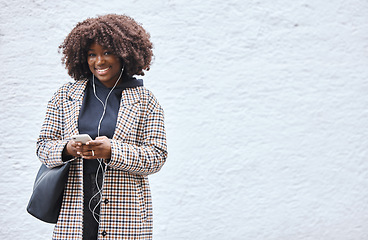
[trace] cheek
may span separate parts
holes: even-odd
[[[120,69],[121,69],[123,65],[122,64],[122,63],[119,58],[116,57],[115,56],[113,60],[114,64],[115,65]]]
[[[87,60],[87,63],[91,71],[94,69],[94,61],[90,60]]]

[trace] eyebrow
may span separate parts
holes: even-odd
[[[103,47],[103,51],[104,50],[112,51],[108,48],[106,47]],[[94,49],[88,49],[88,51],[94,51]]]

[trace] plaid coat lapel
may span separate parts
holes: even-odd
[[[118,116],[116,128],[114,134],[113,139],[117,140],[118,139],[122,140],[125,139],[128,133],[131,132],[132,126],[136,125],[136,120],[139,108],[138,107],[140,100],[139,96],[136,91],[132,90],[130,91],[123,91],[122,94],[121,103]]]
[[[70,135],[70,136],[78,134],[78,120],[79,112],[81,108],[83,100],[85,87],[86,87],[87,81],[78,81],[76,84],[71,87],[67,93],[67,97],[65,103],[65,120],[66,118],[65,126],[66,130]]]

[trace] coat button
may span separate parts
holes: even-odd
[[[107,234],[107,232],[105,231],[104,232],[103,230],[102,235],[104,238]]]
[[[105,204],[108,204],[109,202],[108,198],[107,200],[106,198],[104,201]]]

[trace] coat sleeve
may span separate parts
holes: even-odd
[[[60,105],[60,100],[61,90],[59,90],[48,103],[47,108],[46,114],[39,137],[37,141],[37,149],[36,153],[41,162],[50,168],[58,166],[66,163],[62,161],[62,154],[64,147],[67,143],[67,140],[63,140],[63,115],[62,108]]]
[[[167,153],[166,136],[164,124],[164,114],[163,110],[159,104],[157,104],[148,114],[143,123],[143,138],[142,144],[137,145],[126,143],[120,140],[111,140],[112,145],[111,148],[111,158],[108,165],[114,168],[137,174],[145,175],[152,174],[159,171],[165,162],[167,157]]]

